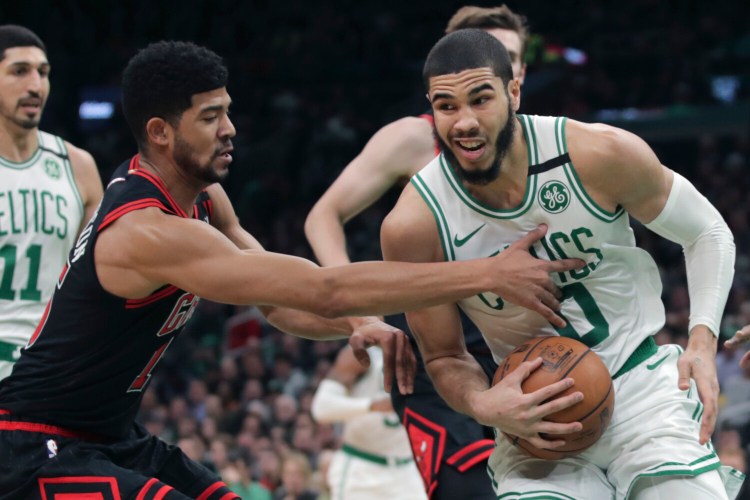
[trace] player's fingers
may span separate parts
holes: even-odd
[[[567,324],[565,319],[558,314],[557,312],[541,302],[536,302],[526,306],[527,308],[532,310],[542,315],[549,322],[554,326],[560,328],[564,328]],[[558,307],[559,309],[559,302]]]
[[[707,376],[695,377],[699,397],[703,405],[703,412],[699,437],[700,444],[705,444],[709,439],[715,427],[718,409],[718,391],[719,393],[718,380],[714,377],[713,379]]]
[[[537,295],[537,296],[542,303],[554,311],[558,311],[561,306],[559,301],[555,295],[550,290],[545,287],[541,287]]]
[[[414,382],[417,370],[417,359],[407,335],[404,335],[404,340],[407,363],[408,368],[407,372],[407,376],[404,395],[413,393],[414,387]]]
[[[511,247],[517,247],[521,248],[526,249],[530,248],[534,243],[542,238],[546,234],[547,228],[547,224],[540,224],[539,226],[525,235],[521,238],[512,244]]]
[[[502,380],[506,380],[520,388],[521,383],[535,370],[542,364],[542,358],[539,357],[522,363],[506,377]]]
[[[558,448],[566,444],[566,441],[561,439],[545,439],[538,435],[529,438],[528,440],[530,444],[539,449],[553,449]]]
[[[398,356],[398,347],[395,341],[394,335],[389,338],[383,340],[379,343],[383,353],[383,376],[384,390],[389,394],[391,390],[394,371],[399,369]]]
[[[568,389],[574,385],[574,380],[569,377],[564,379],[540,388],[526,395],[530,403],[535,406],[543,405],[544,402],[554,397]],[[561,409],[572,405],[574,402],[562,407],[557,409]],[[547,405],[553,403],[557,400],[548,401]],[[572,394],[578,394],[582,396],[581,392],[577,392]],[[566,395],[567,397],[571,395]]]
[[[537,417],[541,419],[548,416],[573,406],[577,404],[583,400],[583,394],[580,392],[574,392],[574,393],[552,399],[552,400],[539,405],[534,412]],[[581,430],[582,426],[579,423],[576,431]]]
[[[750,325],[746,325],[746,326],[736,332],[734,336],[725,342],[725,346],[732,348],[736,347],[750,339]]]
[[[678,369],[678,388],[683,391],[687,391],[690,387],[691,367],[690,361],[685,355],[679,358],[677,365]]]
[[[549,272],[562,272],[574,269],[579,269],[583,268],[587,264],[583,260],[574,258],[572,259],[565,259],[545,262],[545,269]]]
[[[354,334],[349,338],[349,344],[355,357],[362,366],[369,369],[370,363],[370,359],[366,349],[367,349],[367,343],[362,335]]]

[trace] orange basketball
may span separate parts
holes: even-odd
[[[523,393],[529,393],[570,376],[575,381],[574,385],[556,396],[560,397],[579,391],[583,393],[584,399],[572,406],[548,416],[547,420],[560,423],[579,421],[584,426],[580,432],[564,435],[541,435],[546,439],[565,439],[566,445],[555,449],[538,449],[524,439],[503,433],[513,444],[532,456],[545,459],[557,459],[577,455],[593,445],[603,434],[610,422],[614,408],[614,390],[610,373],[600,358],[583,343],[567,337],[550,336],[536,338],[519,346],[508,355],[497,370],[493,378],[493,385],[499,382],[503,377],[517,368],[522,362],[541,357],[544,363],[531,374],[522,384]]]

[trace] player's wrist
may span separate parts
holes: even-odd
[[[716,353],[718,342],[718,336],[706,325],[696,325],[691,329],[688,343],[688,347],[706,349]]]

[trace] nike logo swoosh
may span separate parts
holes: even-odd
[[[646,366],[648,370],[653,370],[657,367],[669,357],[669,355],[667,355],[655,362]]]
[[[467,243],[470,239],[482,229],[486,224],[486,223],[480,226],[463,238],[458,238],[458,237],[457,233],[454,237],[454,244],[456,247],[460,247]]]

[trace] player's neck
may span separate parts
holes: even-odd
[[[155,175],[161,179],[172,197],[186,213],[191,214],[197,197],[206,186],[202,185],[197,185],[185,175],[184,171],[163,155],[157,155],[141,152],[139,167]]]
[[[14,124],[5,122],[0,125],[0,156],[6,160],[17,163],[21,163],[29,159],[35,153],[38,148],[38,128],[26,129]]]

